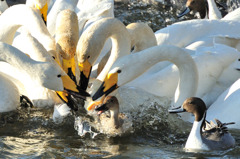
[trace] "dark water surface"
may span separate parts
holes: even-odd
[[[138,118],[134,118],[134,132],[121,137],[108,137],[103,134],[99,134],[93,138],[92,134],[88,133],[80,137],[74,127],[74,117],[70,116],[60,125],[54,124],[51,118],[52,114],[52,109],[39,110],[35,109],[28,111],[24,109],[19,110],[17,114],[4,114],[0,116],[1,120],[0,125],[0,158],[87,158],[172,158],[240,158],[240,130],[230,130],[235,139],[237,144],[235,148],[224,151],[211,151],[194,153],[185,151],[184,146],[192,125],[182,123],[176,120],[176,127],[173,126],[171,122],[167,121],[168,112],[165,109],[165,112],[156,113],[158,105],[155,105],[156,109],[151,110]],[[174,6],[170,2],[163,4],[148,4],[137,1],[131,1],[127,3],[115,3],[115,16],[126,24],[133,22],[147,22],[155,31],[180,20],[176,18],[176,12],[179,11],[179,4]],[[195,16],[189,16],[184,19],[189,19]],[[7,123],[3,122],[7,119]]]

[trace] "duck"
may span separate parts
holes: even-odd
[[[0,3],[0,15],[8,8],[8,4],[7,4],[6,0],[1,0]]]
[[[213,19],[220,19],[222,18],[222,14],[219,10],[217,6],[217,5],[223,7],[223,6],[218,3],[216,4],[215,0],[207,0],[207,2],[204,0],[187,0],[186,4],[186,8],[178,15],[178,19],[179,18],[187,14],[191,11],[195,11],[199,12],[201,19],[207,18],[212,20]],[[222,11],[224,11],[223,14],[226,15],[226,10],[224,7],[225,10]]]
[[[213,150],[224,150],[232,148],[235,146],[235,140],[232,135],[228,132],[226,125],[233,124],[231,123],[222,123],[218,120],[215,121],[217,121],[217,125],[211,124],[206,124],[209,126],[205,127],[204,128],[207,111],[207,110],[206,106],[204,102],[201,98],[195,97],[191,97],[186,99],[180,107],[173,108],[168,110],[169,113],[178,113],[185,112],[192,113],[195,117],[195,119],[190,133],[187,140],[185,147],[186,150],[191,151],[208,150],[206,151]]]
[[[94,64],[97,58],[100,54],[103,47],[108,38],[112,38],[112,48],[110,57],[103,70],[100,75],[99,74],[97,80],[103,81],[108,71],[112,65],[119,57],[130,54],[131,44],[131,39],[130,35],[125,26],[121,21],[115,18],[102,18],[94,23],[88,28],[84,31],[78,42],[77,47],[76,55],[77,55],[79,69],[80,71],[80,84],[81,89],[86,90],[87,88],[89,79],[93,64]]]
[[[97,110],[99,124],[100,124],[99,128],[101,132],[110,136],[120,136],[130,131],[132,127],[132,123],[129,117],[124,114],[120,113],[119,112],[119,104],[118,99],[114,96],[107,96],[104,100],[102,104],[97,106],[95,109],[96,112]],[[109,117],[105,114],[102,114],[107,111],[109,111],[110,112]]]
[[[240,123],[239,125],[240,120],[239,116],[236,113],[236,108],[237,110],[240,102],[239,99],[239,93],[240,79],[237,79],[232,85],[223,92],[218,97],[212,105],[208,108],[208,112],[206,118],[208,120],[214,117],[217,118],[218,118],[224,121],[233,121],[237,124],[231,125],[230,124],[229,128],[234,129],[240,129]]]
[[[17,30],[22,26],[23,26],[28,29],[31,34],[39,41],[52,56],[56,57],[56,46],[54,38],[51,36],[46,27],[46,26],[43,21],[39,14],[36,13],[32,8],[27,6],[24,4],[19,4],[11,7],[4,11],[4,12],[0,17],[0,31],[1,29],[0,37],[0,41],[1,41],[10,45],[11,45],[14,39]],[[17,12],[18,14],[15,13]]]
[[[114,94],[114,90],[122,86],[128,82],[134,79],[140,75],[146,70],[150,67],[159,62],[167,60],[173,62],[178,67],[180,76],[179,74],[180,79],[174,96],[172,102],[173,100],[174,105],[182,104],[185,99],[193,94],[195,94],[197,90],[198,80],[198,74],[197,67],[191,56],[182,49],[178,47],[170,45],[162,45],[158,46],[155,46],[141,51],[137,53],[128,55],[120,58],[114,63],[107,75],[105,79],[101,84],[99,88],[98,86],[93,93],[90,93],[93,101],[86,105],[88,110],[92,110],[98,99],[103,98],[105,96]]]
[[[131,23],[126,26],[126,27],[131,37],[131,48],[135,48],[134,49],[131,53],[135,53],[150,47],[158,45],[157,44],[156,38],[153,31],[147,24],[143,23]],[[110,55],[110,52],[108,52],[102,59],[98,65],[97,72],[98,76],[104,67]]]

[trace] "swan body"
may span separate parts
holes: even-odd
[[[216,44],[215,46],[202,48],[197,50],[194,55],[192,55],[195,62],[197,66],[199,79],[198,84],[197,91],[195,95],[199,97],[202,97],[210,91],[217,82],[225,70],[232,63],[237,59],[239,55],[238,51],[230,47],[224,45]],[[179,76],[178,73],[178,69],[175,65],[171,65],[161,70],[149,72],[144,75],[139,77],[132,81],[126,84],[126,86],[130,86],[140,88],[144,90],[157,96],[173,97],[175,90],[177,86]]]
[[[195,20],[191,20],[175,23],[165,28],[159,30],[159,31],[155,32],[155,35],[157,39],[158,45],[163,45],[165,44],[170,45],[174,45],[180,47],[185,47],[197,41],[206,37],[212,37],[220,35],[223,36],[231,36],[229,37],[239,36],[238,28],[240,27],[240,23],[236,21],[218,20],[212,20],[199,19]],[[195,31],[198,30],[198,32]]]
[[[206,123],[207,125],[208,126],[204,127],[206,121],[205,121],[207,109],[205,104],[200,98],[194,97],[190,97],[192,98],[187,98],[184,102],[180,107],[169,110],[170,113],[178,113],[185,112],[192,113],[195,117],[192,128],[187,140],[185,147],[186,150],[189,151],[210,150],[225,150],[231,148],[235,146],[235,140],[228,131],[226,125],[233,124],[231,123],[222,123],[218,120],[216,120],[218,125]]]
[[[20,94],[16,85],[2,73],[0,73],[0,112],[7,112],[11,111],[16,110],[17,107],[20,106]]]
[[[1,20],[0,27],[1,32],[0,35],[0,41],[4,42],[11,45],[13,41],[16,32],[19,27],[22,26],[26,27],[32,35],[33,36],[46,48],[46,50],[54,56],[56,56],[55,49],[56,51],[55,41],[51,36],[48,31],[41,17],[31,8],[23,4],[18,4],[20,5],[15,5],[7,9],[0,17],[0,22]],[[15,13],[18,12],[18,14]]]
[[[161,61],[168,60],[174,63],[178,66],[180,74],[179,84],[178,85],[173,102],[175,106],[181,104],[185,99],[193,94],[195,94],[197,90],[198,74],[196,65],[191,56],[186,53],[183,49],[173,46],[166,45],[164,46],[157,46],[149,48],[135,54],[131,54],[123,57],[117,60],[113,65],[100,88],[98,88],[95,94],[94,93],[92,99],[95,100],[103,95],[107,95],[120,86],[121,86],[134,79],[140,75],[147,69],[153,65]],[[185,60],[189,61],[186,64]]]
[[[240,80],[238,79],[227,89],[220,95],[217,99],[208,109],[207,117],[205,118],[209,119],[213,117],[218,118],[225,122],[233,121],[237,124],[229,125],[229,128],[240,129],[240,123],[239,125],[240,119],[237,112],[240,102],[239,97]]]
[[[228,20],[239,21],[240,19],[240,8],[238,8],[233,11],[229,13],[224,17],[223,16],[222,20]]]

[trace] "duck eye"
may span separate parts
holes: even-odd
[[[117,73],[121,73],[121,70],[118,70]]]
[[[59,78],[62,76],[60,74],[56,76]]]
[[[52,57],[55,61],[56,58],[53,56]]]
[[[87,56],[87,59],[91,58],[89,57],[91,56]]]
[[[237,60],[240,61],[240,59]]]

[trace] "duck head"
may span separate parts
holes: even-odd
[[[119,112],[119,103],[116,97],[114,96],[108,96],[104,99],[103,104],[100,105],[95,108],[96,112],[97,110],[99,115],[106,111],[110,110],[111,113],[111,111],[115,112]]]
[[[179,18],[187,14],[191,11],[194,11],[199,12],[202,19],[205,18],[207,10],[207,6],[206,8],[207,2],[204,0],[187,0],[186,4],[186,8],[179,14],[177,15],[178,17]]]
[[[170,114],[171,113],[176,113],[187,112],[192,113],[195,117],[195,121],[201,121],[204,117],[205,119],[206,111],[207,109],[205,104],[203,100],[199,98],[195,97],[189,97],[191,98],[187,98],[184,102],[183,105],[176,108],[175,108],[168,110]]]

